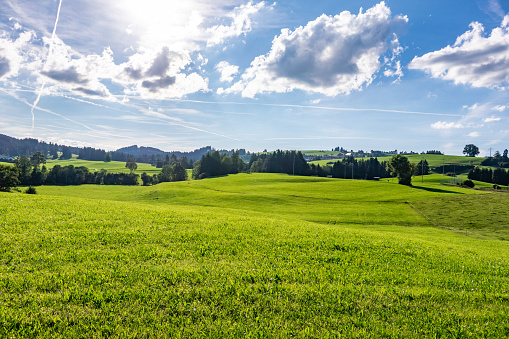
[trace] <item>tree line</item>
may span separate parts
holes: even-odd
[[[468,179],[480,181],[494,184],[499,185],[509,185],[509,171],[505,170],[501,168],[496,168],[496,169],[476,167],[476,168],[470,170],[468,174]]]
[[[193,169],[193,179],[200,179],[217,176],[231,174],[235,174],[244,171],[246,166],[243,160],[239,156],[239,152],[234,151],[231,156],[225,153],[221,154],[217,151],[205,154],[203,157],[195,163]]]
[[[126,162],[126,166],[130,171],[130,173],[118,173],[108,172],[104,169],[97,171],[90,171],[86,166],[77,166],[69,165],[65,166],[57,165],[48,170],[46,166],[46,159],[41,152],[37,152],[29,157],[25,156],[21,156],[15,160],[14,166],[8,165],[0,164],[0,191],[10,191],[11,188],[18,185],[29,186],[52,185],[79,185],[86,184],[109,185],[139,185],[140,175],[133,173],[137,168],[136,161],[131,158]],[[159,173],[151,176],[144,172],[141,176],[142,185],[154,185],[163,182],[180,181],[184,181],[188,179],[187,171],[179,161],[170,165],[164,165]]]

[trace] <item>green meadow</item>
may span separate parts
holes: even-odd
[[[55,165],[66,166],[71,165],[75,167],[84,166],[92,171],[96,170],[99,171],[103,169],[107,170],[108,172],[127,173],[131,172],[125,166],[126,162],[113,161],[109,162],[99,161],[90,161],[73,158],[74,159],[62,160],[47,160],[46,164],[45,166],[49,169],[53,168]],[[137,163],[137,169],[133,172],[140,174],[144,172],[151,175],[159,173],[161,169],[146,163]]]
[[[429,167],[438,167],[444,165],[454,165],[479,166],[484,158],[478,157],[455,156],[453,155],[425,154],[414,154],[410,155],[405,155],[411,163],[418,163],[422,160],[427,160]],[[339,160],[333,159],[331,160],[322,160],[310,162],[312,164],[324,166],[331,162],[335,162]],[[330,151],[324,151],[324,153],[320,153],[317,151],[309,154],[316,155],[322,155],[330,153]],[[390,158],[390,156],[386,157],[380,157],[379,160],[382,161],[388,161]]]
[[[37,186],[38,195],[0,192],[0,337],[95,337],[256,337],[374,338],[385,337],[479,337],[497,338],[509,336],[509,218],[506,210],[509,203],[509,194],[440,184],[441,174],[415,178],[413,187],[402,186],[391,180],[362,181],[254,173],[183,182],[165,183],[153,186]]]

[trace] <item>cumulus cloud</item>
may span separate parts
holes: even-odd
[[[480,136],[479,132],[475,131],[473,132],[472,132],[468,134],[467,135],[467,136],[472,137],[474,137],[475,138]]]
[[[428,53],[420,57],[415,57],[407,67],[425,71],[433,77],[452,81],[456,84],[465,84],[473,87],[506,88],[509,78],[509,14],[503,18],[501,26],[493,29],[489,36],[485,36],[483,25],[477,22],[470,23],[470,30],[459,36],[453,46],[448,46],[440,50]]]
[[[283,29],[280,35],[274,38],[270,52],[256,58],[242,76],[242,80],[236,83],[224,92],[241,92],[244,97],[253,97],[257,94],[267,92],[287,92],[297,89],[333,96],[359,90],[371,83],[382,65],[380,59],[390,48],[395,56],[399,51],[399,43],[393,32],[394,25],[407,23],[408,19],[403,16],[392,16],[390,9],[382,2],[363,13],[362,8],[358,15],[345,11],[335,16],[323,15],[294,31]],[[399,70],[389,74],[399,76]],[[389,59],[397,65],[394,58]]]
[[[63,70],[56,70],[42,71],[41,73],[46,76],[50,78],[59,82],[81,84],[87,83],[87,80],[83,79],[79,73],[77,72],[75,67],[71,67]]]
[[[500,121],[501,119],[501,118],[493,116],[489,117],[484,119],[485,124],[486,123]]]
[[[257,4],[250,2],[248,4],[237,7],[230,13],[226,17],[231,21],[230,25],[218,25],[208,28],[206,32],[209,36],[207,42],[207,46],[212,46],[224,43],[227,39],[244,35],[252,30],[252,24],[251,17],[256,14],[262,9],[266,7],[264,1]]]
[[[4,57],[0,57],[0,78],[6,74],[10,71],[10,66],[9,61],[8,59]]]
[[[220,79],[223,82],[231,82],[234,80],[234,76],[239,73],[239,67],[234,65],[230,65],[227,61],[222,61],[216,65],[215,69],[221,74]]]
[[[32,68],[34,63],[40,64],[40,48],[32,48],[30,44],[34,37],[34,33],[30,31],[23,32],[18,35],[13,37],[10,33],[0,31],[0,79],[18,76],[20,71]]]
[[[167,46],[163,46],[159,51],[145,48],[141,48],[134,54],[130,56],[127,62],[118,65],[119,73],[111,80],[125,87],[125,94],[132,95],[138,95],[145,98],[157,99],[176,98],[199,91],[208,92],[208,80],[195,73],[185,74],[184,70],[192,64],[192,60],[189,53],[180,51],[172,50]],[[198,59],[202,64],[206,61],[202,58],[198,55]]]

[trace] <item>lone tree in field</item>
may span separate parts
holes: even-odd
[[[133,171],[137,169],[137,165],[136,161],[132,158],[129,158],[126,163],[125,167],[129,169],[131,174],[132,174]]]
[[[409,162],[408,158],[398,154],[391,157],[388,164],[391,173],[397,176],[399,184],[407,185],[411,186],[411,182],[412,176],[416,169],[415,165]]]
[[[480,153],[479,149],[476,145],[472,144],[467,144],[464,148],[463,153],[470,157],[474,157]]]
[[[4,165],[5,164],[0,164],[0,191],[8,192],[10,191],[12,187],[14,187],[19,184],[19,178],[18,180],[19,173],[18,168],[14,166]]]

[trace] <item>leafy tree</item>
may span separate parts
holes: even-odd
[[[187,170],[178,162],[173,165],[172,166],[172,181],[186,181],[188,178]]]
[[[22,158],[17,158],[15,161],[15,166],[18,170],[19,172],[19,176],[20,184],[22,185],[26,185],[30,184],[32,169],[32,164],[30,160],[25,156],[20,157]]]
[[[126,163],[125,167],[129,169],[131,175],[133,172],[133,171],[137,169],[137,165],[136,161],[132,158],[129,158]]]
[[[508,158],[508,149],[505,149],[503,152],[503,153],[502,157],[506,159]]]
[[[10,191],[12,187],[14,187],[19,184],[19,172],[17,167],[9,165],[1,164],[0,165],[0,191],[8,192]]]
[[[145,172],[143,172],[141,176],[141,181],[142,179],[143,186],[147,186],[151,184],[152,184],[153,178],[153,177],[149,175]]]
[[[417,164],[416,173],[418,175],[428,175],[429,173],[429,165],[426,159],[425,159],[423,160],[422,160]]]
[[[161,170],[161,171],[158,175],[158,182],[170,182],[172,179],[172,167],[169,165],[164,165]]]
[[[106,153],[104,160],[106,162],[111,162],[112,160],[111,154],[110,153]]]
[[[476,145],[472,144],[467,144],[464,148],[463,153],[470,157],[474,157],[480,153],[479,149]]]
[[[416,166],[409,162],[408,158],[398,154],[391,157],[388,164],[390,170],[392,174],[397,176],[399,184],[407,185],[411,185],[412,174],[415,172]]]
[[[35,169],[38,169],[39,165],[47,163],[44,155],[40,152],[35,152],[30,158],[30,160]]]

